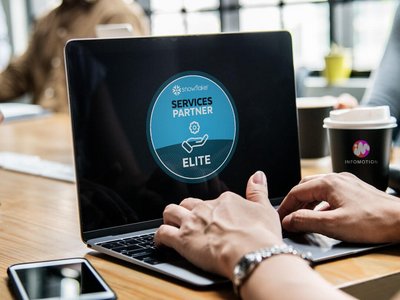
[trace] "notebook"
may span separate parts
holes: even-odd
[[[246,180],[257,170],[262,170],[267,174],[270,199],[277,206],[287,193],[300,179],[300,169],[291,38],[289,33],[282,31],[207,35],[71,40],[66,46],[65,53],[73,137],[75,163],[82,239],[90,247],[98,251],[197,286],[213,285],[225,279],[202,271],[175,254],[155,249],[152,241],[154,232],[162,222],[162,213],[167,204],[181,202],[186,196],[212,200],[228,189],[245,197]],[[298,246],[314,248],[325,255],[328,247],[318,247],[315,239],[308,239],[306,244],[298,240],[292,241]]]

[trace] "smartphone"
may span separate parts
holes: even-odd
[[[116,295],[97,272],[91,264],[85,258],[71,258],[66,259],[38,262],[24,263],[12,265],[8,269],[9,282],[16,295],[17,299],[29,300],[38,299],[66,299],[109,300],[116,299]]]

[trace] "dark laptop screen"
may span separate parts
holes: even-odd
[[[283,197],[300,178],[293,67],[290,35],[285,32],[246,33],[190,36],[70,41],[66,47],[66,57],[81,223],[83,232],[103,229],[161,218],[165,205],[178,202],[189,196],[204,199],[211,199],[228,190],[244,195],[248,177],[259,169],[267,173],[270,198]]]

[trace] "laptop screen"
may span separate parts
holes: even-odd
[[[162,218],[162,213],[166,205],[179,202],[188,197],[214,199],[225,191],[232,191],[244,196],[248,178],[259,169],[267,174],[270,198],[281,198],[300,180],[300,171],[291,40],[288,32],[259,32],[189,36],[78,40],[70,41],[66,47],[66,59],[81,225],[83,233],[118,227]]]

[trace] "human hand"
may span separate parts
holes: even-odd
[[[351,242],[378,243],[400,241],[400,202],[398,198],[389,195],[362,181],[350,173],[333,174],[311,176],[304,179],[288,193],[278,210],[282,222],[282,226],[285,230],[293,232],[317,232],[338,239]]]
[[[354,108],[358,106],[358,100],[353,96],[347,93],[343,93],[337,97],[329,96],[325,96],[325,98],[330,98],[335,99],[336,103],[334,109],[347,109]]]
[[[334,107],[335,111],[337,109],[348,109],[357,107],[359,104],[358,105],[358,100],[353,96],[347,93],[344,93],[336,97],[334,96],[324,96],[323,98],[333,102],[334,103],[335,103]]]
[[[281,228],[278,214],[269,202],[266,178],[264,172],[258,171],[248,181],[246,195],[247,200],[234,193],[226,192],[214,200],[204,201],[190,197],[182,201],[180,205],[169,204],[164,211],[164,225],[160,226],[155,236],[156,246],[164,245],[175,249],[179,253],[194,264],[205,270],[216,273],[231,279],[234,266],[244,254],[265,247],[282,244]]]

